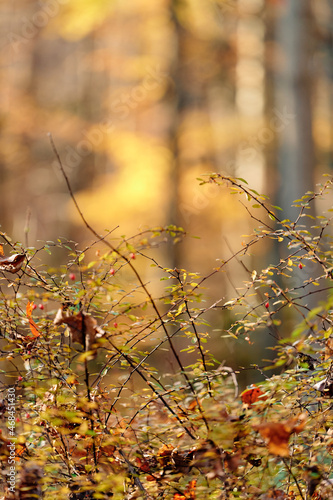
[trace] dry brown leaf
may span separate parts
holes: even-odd
[[[324,357],[325,361],[333,356],[333,337],[330,337],[326,340],[325,345],[325,353]]]
[[[20,270],[25,259],[25,254],[14,254],[8,257],[2,256],[0,256],[0,271],[5,271],[9,272],[14,273],[18,272]]]
[[[98,326],[97,321],[83,310],[76,314],[71,314],[69,310],[61,307],[58,311],[54,320],[54,325],[66,324],[68,326],[71,336],[72,342],[81,344],[85,349],[87,351],[92,349],[97,339],[104,336],[105,332],[102,328]]]

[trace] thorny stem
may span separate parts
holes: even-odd
[[[153,385],[133,361],[130,356],[127,355],[118,348],[115,345],[111,344],[114,349],[127,361],[134,371],[136,371],[139,375],[153,392],[154,392],[158,399],[160,399],[164,405],[169,411],[177,420],[184,429],[187,434],[192,438],[190,439],[196,439],[195,437],[184,424],[177,413],[171,408],[169,404],[165,399],[163,395],[159,392],[156,389]],[[105,423],[107,423],[109,416],[110,418],[111,412],[108,416]],[[161,385],[160,381],[157,382]]]
[[[283,463],[284,463],[286,468],[291,476],[292,478],[293,476],[294,481],[299,492],[300,496],[302,500],[305,500],[302,490],[296,477],[292,471],[291,467],[290,466],[285,458],[283,458]]]
[[[128,264],[147,296],[158,318],[166,336],[171,350],[184,377],[189,385],[189,386],[194,395],[195,393],[194,389],[180,359],[171,339],[171,337],[164,323],[155,301],[152,296],[137,270],[130,260],[108,241],[104,240],[102,241],[114,252]],[[51,133],[48,133],[51,145],[58,162],[62,174],[64,178],[71,198],[81,219],[86,227],[96,238],[101,239],[101,237],[89,223],[88,223],[77,202],[69,181],[68,177],[64,169],[61,159],[54,142]]]
[[[97,471],[97,453],[95,441],[94,430],[94,426],[93,413],[90,407],[88,413],[89,414],[90,426],[92,433],[92,448],[93,450],[94,464]],[[89,373],[87,357],[85,356],[84,360],[85,372],[85,382],[87,393],[87,399],[90,404],[91,402],[91,394],[89,380]],[[85,351],[87,344],[87,339],[86,335],[87,335],[86,329],[85,320],[84,316],[82,316],[82,333],[84,341]]]

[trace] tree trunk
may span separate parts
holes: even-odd
[[[283,217],[292,220],[296,217],[299,209],[290,207],[295,200],[300,198],[309,190],[313,190],[315,161],[314,154],[314,146],[312,134],[312,108],[311,97],[312,91],[311,64],[311,54],[313,49],[312,22],[309,0],[288,0],[281,9],[276,21],[276,37],[279,66],[276,73],[275,89],[276,95],[275,99],[276,105],[275,113],[279,144],[278,149],[278,160],[279,190],[277,194],[277,203],[283,210]]]

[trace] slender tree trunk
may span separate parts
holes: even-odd
[[[277,203],[284,211],[283,216],[288,219],[293,220],[299,211],[291,206],[294,200],[301,198],[309,190],[313,190],[315,161],[314,154],[314,146],[312,134],[312,108],[311,97],[312,91],[311,64],[311,55],[313,47],[312,22],[310,7],[310,0],[288,0],[281,9],[276,22],[276,37],[278,56],[278,65],[275,84],[276,94],[275,99],[278,137],[279,141],[278,156],[279,190],[277,194]]]
[[[315,170],[315,153],[312,129],[312,90],[313,86],[312,69],[312,58],[315,43],[313,14],[311,10],[311,0],[288,0],[280,10],[276,19],[277,66],[275,76],[275,103],[276,129],[278,133],[277,164],[277,178],[278,191],[276,195],[276,204],[284,210],[279,216],[294,222],[301,208],[293,206],[294,201],[303,197],[307,191],[313,191],[315,182],[314,176]],[[304,280],[315,274],[317,265],[309,261],[301,272],[297,268],[293,274],[295,286],[303,284]],[[303,301],[310,309],[318,305],[318,300],[324,300],[325,296],[307,296]],[[313,220],[306,217],[299,222],[313,233],[310,228],[313,224]],[[287,250],[284,245],[278,245],[279,258],[285,258]],[[305,214],[315,216],[315,207],[313,202]]]
[[[173,111],[169,134],[170,146],[173,158],[170,173],[170,184],[171,188],[169,206],[169,220],[171,224],[178,226],[182,223],[181,219],[180,206],[181,202],[180,195],[180,187],[181,167],[179,145],[179,127],[184,113],[188,105],[187,100],[190,94],[185,90],[183,81],[184,75],[181,74],[186,70],[186,60],[184,60],[183,43],[186,36],[184,28],[179,24],[175,10],[175,0],[171,0],[171,15],[174,26],[174,33],[176,48],[175,55],[171,72],[174,87],[173,100]],[[174,245],[171,241],[168,252],[171,268],[181,268],[181,252],[180,245]]]

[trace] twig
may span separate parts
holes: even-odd
[[[126,261],[138,280],[142,288],[146,294],[160,322],[160,324],[168,340],[169,346],[176,360],[182,374],[194,394],[195,393],[189,378],[183,366],[176,349],[173,344],[171,337],[164,323],[161,315],[157,307],[156,303],[144,282],[129,258],[124,255],[107,240],[102,240],[106,245],[121,258]],[[51,133],[48,133],[51,145],[58,162],[61,171],[66,183],[69,193],[79,215],[85,226],[96,238],[101,239],[101,237],[88,222],[84,216],[77,202],[69,181],[68,177],[64,169],[61,159],[54,142]]]
[[[291,476],[292,476],[299,492],[300,496],[302,500],[306,500],[305,499],[302,492],[301,488],[296,477],[292,471],[291,467],[290,467],[285,458],[282,458],[284,465],[285,463],[286,468]]]

